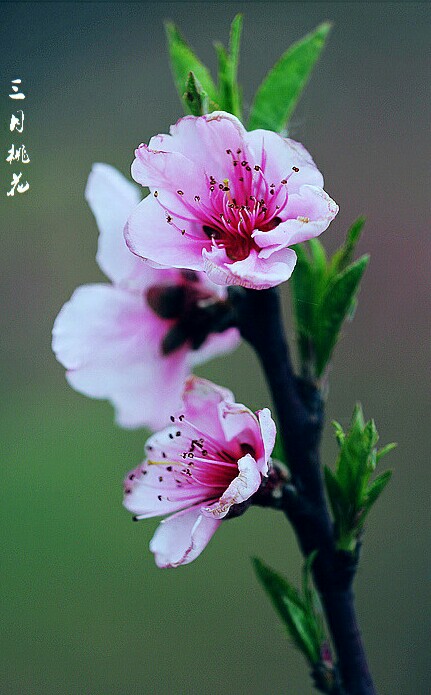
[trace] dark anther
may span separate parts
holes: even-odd
[[[281,218],[277,217],[274,217],[274,218],[265,224],[259,227],[260,231],[267,232],[272,230],[276,228],[281,222]]]
[[[182,286],[175,286],[153,285],[148,290],[146,295],[147,301],[151,309],[160,317],[166,319],[171,319],[179,317],[183,310],[186,294],[186,289]]]
[[[170,439],[173,439],[174,437],[172,433],[168,433],[170,434],[168,435]]]
[[[180,196],[184,195],[184,192],[182,190],[178,190],[177,192],[179,196],[180,194]]]
[[[153,195],[157,198],[158,196],[158,191],[156,190]]]
[[[163,480],[163,476],[159,476],[159,482],[162,482]]]
[[[291,168],[293,169],[292,170],[295,172],[299,172],[299,168],[295,166]]]
[[[159,501],[162,501],[162,497],[163,496],[159,495],[157,496]]]
[[[226,152],[228,155],[232,153],[231,149],[226,149]]]
[[[163,339],[162,344],[162,355],[168,355],[173,352],[186,343],[189,338],[188,334],[184,328],[180,323],[176,323],[167,333]]]
[[[282,184],[287,184],[287,179],[284,179],[282,180],[281,181]]]
[[[170,418],[171,422],[174,422],[175,421],[175,417],[171,415]]]
[[[169,472],[171,472],[173,470],[172,467],[173,466],[167,466],[167,469],[165,469]]]
[[[259,171],[260,170],[260,166],[259,165],[255,165],[254,167],[255,171]]]
[[[176,437],[177,437],[181,436],[181,432],[180,431],[176,431]]]
[[[214,236],[216,239],[219,235],[218,231],[214,228],[208,225],[203,225],[203,230],[206,235],[211,240]]]
[[[200,200],[200,196],[199,195],[195,195],[197,196],[194,196],[194,200],[197,202],[201,201]]]

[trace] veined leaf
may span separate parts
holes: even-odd
[[[364,272],[369,260],[368,255],[362,257],[339,274],[329,283],[319,304],[314,336],[314,344],[316,356],[316,368],[317,376],[321,376],[328,362],[339,335],[342,324],[348,313],[354,299]]]
[[[207,68],[194,53],[182,36],[176,26],[172,22],[167,22],[165,26],[168,43],[171,67],[174,80],[180,98],[184,104],[183,97],[190,72],[192,72],[213,104],[215,105],[217,101],[217,89]]]
[[[396,443],[393,442],[386,445],[380,449],[376,452],[376,462],[378,463],[381,458],[397,447]]]
[[[187,109],[195,116],[199,116],[208,113],[208,97],[193,72],[190,71],[186,85],[186,90],[183,96],[183,100]]]
[[[311,665],[315,665],[320,661],[321,637],[321,627],[318,623],[314,611],[309,605],[307,598],[303,598],[300,594],[286,579],[266,565],[260,560],[254,557],[253,562],[254,568],[258,577],[269,596],[275,608],[285,625],[292,642],[303,654]]]
[[[347,233],[346,240],[344,244],[340,248],[333,256],[330,262],[329,269],[329,274],[332,275],[338,274],[346,268],[352,260],[354,251],[359,240],[366,220],[361,216],[352,224]]]
[[[364,517],[374,504],[383,491],[390,480],[392,476],[392,471],[388,470],[383,473],[376,478],[369,486],[366,492],[366,498],[364,507],[365,509]]]
[[[248,125],[248,129],[264,128],[278,132],[282,131],[291,115],[317,61],[324,46],[331,27],[331,23],[323,23],[313,32],[307,35],[288,49],[270,71],[260,86],[255,96]]]
[[[239,51],[243,17],[239,13],[234,19],[231,26],[229,45],[229,52],[227,52],[224,46],[219,42],[215,42],[214,45],[218,59],[218,84],[219,94],[218,99],[220,108],[241,118],[241,112],[240,95],[237,80],[237,73],[239,58]]]

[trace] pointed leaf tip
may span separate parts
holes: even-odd
[[[315,30],[289,48],[269,72],[259,87],[255,96],[248,125],[248,129],[264,128],[278,132],[282,131],[286,125],[321,53],[331,28],[330,22],[323,22]]]

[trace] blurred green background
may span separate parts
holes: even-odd
[[[311,695],[306,665],[287,643],[283,630],[253,575],[249,557],[256,554],[294,579],[299,577],[299,554],[287,522],[274,512],[254,508],[241,518],[223,525],[203,555],[193,564],[175,571],[157,570],[147,546],[158,521],[133,524],[121,504],[123,475],[141,459],[146,432],[123,432],[114,426],[111,406],[74,393],[50,351],[50,331],[56,314],[77,285],[103,279],[94,261],[98,230],[82,195],[93,161],[109,162],[127,174],[135,145],[166,129],[182,114],[169,73],[162,22],[169,17],[178,23],[201,57],[214,69],[213,39],[226,40],[231,19],[238,10],[246,13],[240,71],[246,108],[265,73],[287,46],[323,20],[335,22],[329,45],[292,120],[290,134],[308,147],[325,176],[327,192],[340,204],[340,213],[323,238],[329,251],[341,243],[346,227],[362,212],[368,220],[359,252],[371,251],[372,261],[365,277],[355,320],[346,330],[333,364],[327,419],[337,418],[346,426],[356,399],[362,401],[366,416],[375,416],[383,444],[396,439],[400,446],[387,462],[396,474],[369,520],[356,587],[359,614],[372,668],[380,695],[425,695],[429,690],[429,565],[429,384],[428,379],[429,297],[426,287],[430,265],[427,216],[429,142],[427,129],[429,4],[376,2],[17,3],[0,3],[1,82],[0,105],[1,160],[0,167],[2,415],[0,429],[2,506],[0,691],[4,695],[199,695],[210,692],[255,695]],[[269,401],[256,359],[245,345],[234,354],[203,367],[199,372],[232,388],[238,399],[257,409]],[[25,170],[32,189],[24,195],[6,198],[12,168],[4,161],[10,144],[10,79],[23,78],[25,122],[23,138],[32,161]],[[328,425],[324,445],[325,462],[333,461],[336,449]],[[292,331],[285,285],[286,319],[290,336]]]

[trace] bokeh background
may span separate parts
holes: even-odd
[[[203,555],[191,565],[174,571],[157,570],[147,547],[157,521],[133,524],[121,504],[122,476],[141,459],[146,432],[123,432],[114,425],[110,404],[89,400],[70,390],[49,348],[52,320],[77,285],[104,279],[94,261],[98,231],[82,194],[93,161],[109,162],[127,175],[135,145],[168,128],[182,113],[171,81],[162,22],[167,17],[177,22],[200,56],[214,69],[213,38],[226,41],[230,22],[237,10],[246,13],[240,72],[247,106],[262,77],[288,45],[326,18],[335,21],[329,45],[292,119],[290,133],[308,147],[325,176],[326,188],[340,205],[340,213],[323,238],[328,251],[336,248],[353,218],[364,212],[368,220],[359,251],[370,251],[372,260],[364,280],[357,314],[336,350],[326,417],[347,423],[355,401],[362,401],[366,415],[375,417],[383,443],[394,440],[400,444],[388,463],[394,470],[393,481],[369,520],[356,587],[358,609],[371,665],[380,695],[425,695],[429,690],[429,492],[430,486],[428,400],[429,279],[428,170],[429,4],[340,2],[0,3],[1,86],[0,99],[1,363],[1,609],[0,690],[3,695],[199,695],[210,692],[253,695],[308,695],[312,690],[302,658],[288,645],[283,629],[253,575],[249,556],[258,555],[293,579],[299,579],[299,554],[287,522],[275,512],[252,508],[243,518],[224,524]],[[205,366],[199,372],[232,388],[239,399],[255,408],[268,404],[268,396],[256,359],[245,345],[233,355]],[[25,122],[23,140],[32,159],[25,172],[32,188],[24,195],[6,198],[12,168],[4,161],[10,144],[10,79],[23,78]],[[324,444],[324,461],[333,461],[336,450],[328,424]],[[284,286],[288,334],[292,335],[288,288]]]

